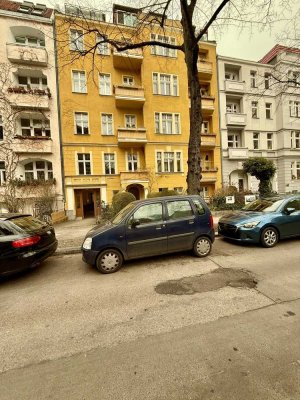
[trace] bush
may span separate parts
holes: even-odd
[[[214,194],[210,199],[210,208],[214,209],[215,210],[237,210],[242,208],[245,204],[245,198],[244,196],[252,193],[248,191],[246,192],[238,192],[236,187],[232,186],[231,186],[221,189],[217,190]],[[235,198],[235,203],[233,204],[226,204],[226,197],[229,196],[234,196]]]
[[[113,196],[112,201],[112,210],[114,215],[115,215],[120,211],[127,205],[133,201],[137,200],[136,199],[135,196],[131,193],[127,192],[119,192]]]
[[[148,198],[153,198],[165,196],[169,196],[180,195],[177,191],[173,190],[162,190],[164,191],[156,192],[152,192],[148,194]]]

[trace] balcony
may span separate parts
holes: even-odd
[[[243,94],[245,91],[245,82],[239,81],[229,80],[225,80],[224,85],[225,83],[225,90],[226,92],[237,93]]]
[[[50,106],[50,98],[51,96],[49,91],[41,90],[27,90],[20,88],[8,88],[8,99],[12,107],[17,108],[40,109],[45,110],[49,110]]]
[[[228,125],[241,126],[245,126],[247,122],[246,115],[247,114],[233,113],[226,113],[226,124]]]
[[[120,108],[142,108],[145,102],[145,98],[144,89],[141,87],[132,86],[128,86],[122,85],[124,86],[115,86],[114,89],[115,98],[116,102],[116,106]]]
[[[248,148],[228,148],[228,155],[229,159],[247,159],[248,157]]]
[[[141,48],[136,48],[138,49],[130,49],[120,52],[119,52],[115,49],[113,49],[113,63],[115,68],[122,69],[139,70],[141,67],[143,60],[143,52]]]
[[[27,153],[39,154],[43,153],[44,154],[51,154],[53,151],[53,143],[51,139],[43,137],[40,138],[36,137],[28,137],[16,136],[16,137],[13,142],[13,147],[15,152],[19,154]]]
[[[201,100],[202,110],[205,114],[212,114],[215,108],[214,107],[214,97],[208,96],[203,96]]]
[[[201,133],[201,147],[215,147],[216,145],[216,136],[215,134],[211,134],[207,133],[208,134]]]
[[[142,146],[147,143],[146,129],[144,128],[136,128],[138,129],[130,128],[118,128],[118,143],[120,147],[138,147]]]
[[[202,161],[201,164],[202,169],[202,173],[211,172],[217,172],[218,170],[218,168],[216,167],[214,167],[214,165],[213,161]]]
[[[149,180],[149,174],[147,170],[139,170],[135,171],[132,171],[120,172],[120,177],[121,183],[125,183],[127,184],[139,182],[148,182]]]
[[[213,72],[213,63],[205,60],[201,60],[197,62],[198,74],[199,72],[200,78],[206,79],[204,78],[210,78]]]
[[[217,181],[216,171],[208,171],[202,170],[202,176],[201,183],[213,183]]]
[[[7,58],[12,62],[23,64],[32,65],[47,66],[48,62],[48,57],[46,49],[41,47],[27,46],[21,45],[14,43],[7,43],[6,47],[7,51]]]

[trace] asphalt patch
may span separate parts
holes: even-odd
[[[162,282],[155,287],[155,291],[160,294],[183,295],[190,295],[217,290],[227,286],[237,288],[256,288],[257,282],[253,276],[249,272],[242,270],[238,270],[227,268],[218,268],[209,273],[205,274],[182,278],[177,280],[171,280]]]

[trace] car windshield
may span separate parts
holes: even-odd
[[[128,214],[135,206],[135,204],[131,203],[130,203],[125,207],[113,218],[111,222],[116,225],[120,223]]]
[[[269,212],[273,212],[277,210],[279,208],[283,201],[283,199],[279,199],[279,200],[275,198],[274,199],[270,198],[272,199],[259,199],[252,202],[241,209],[244,211],[248,211]]]

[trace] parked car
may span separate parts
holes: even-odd
[[[6,213],[0,215],[0,274],[7,275],[23,270],[36,267],[45,259],[54,253],[57,247],[57,242],[53,228],[47,224],[27,214],[14,214]]]
[[[278,196],[270,198],[256,200],[248,204],[240,211],[233,212],[219,219],[218,230],[219,234],[225,238],[243,242],[256,243],[260,243],[265,247],[269,248],[275,246],[277,242],[281,239],[291,238],[300,235],[300,195],[292,195],[294,196],[282,197]]]
[[[210,211],[203,200],[198,196],[170,196],[136,201],[129,204],[115,216],[113,220],[100,227],[96,227],[87,234],[82,247],[83,260],[90,265],[95,265],[99,271],[106,274],[117,271],[122,265],[123,261],[127,260],[188,250],[193,250],[196,256],[205,257],[210,253],[214,239],[213,219]]]

